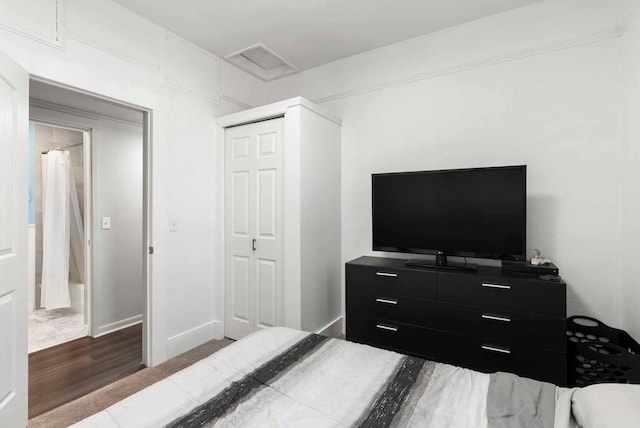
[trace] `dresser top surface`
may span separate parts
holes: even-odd
[[[363,256],[346,263],[353,265],[383,268],[390,269],[400,269],[418,271],[475,276],[484,277],[494,277],[531,280],[549,284],[566,285],[564,281],[543,281],[538,279],[536,275],[518,274],[503,272],[501,267],[495,266],[488,266],[478,265],[477,270],[473,271],[449,269],[443,269],[436,266],[430,267],[424,267],[408,266],[405,264],[409,259],[381,257]]]

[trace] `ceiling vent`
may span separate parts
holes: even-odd
[[[224,57],[227,61],[256,76],[265,81],[272,80],[299,71],[298,69],[280,56],[264,45],[259,43],[233,53]]]

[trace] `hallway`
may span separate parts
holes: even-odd
[[[142,324],[138,324],[98,338],[85,337],[33,353],[29,355],[29,419],[91,392],[142,369]]]

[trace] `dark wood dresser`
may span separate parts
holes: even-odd
[[[428,268],[407,267],[402,259],[371,257],[361,257],[346,264],[346,339],[353,341],[485,372],[504,371],[560,385],[566,385],[566,284],[562,282],[546,282],[535,277],[517,276],[503,273],[501,268],[480,266],[477,271],[452,271]]]

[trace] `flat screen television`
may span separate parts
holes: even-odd
[[[446,255],[469,257],[515,260],[524,260],[526,249],[526,165],[514,166],[372,174],[373,250],[410,253],[439,255],[440,263],[446,265]]]

